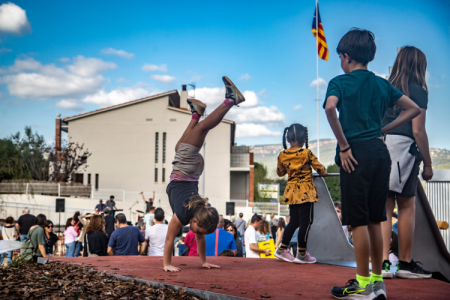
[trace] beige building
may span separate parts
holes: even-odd
[[[175,90],[74,116],[56,120],[56,149],[60,148],[61,131],[68,132],[69,141],[81,143],[92,153],[88,160],[88,166],[86,172],[75,175],[76,181],[92,185],[93,190],[115,189],[129,191],[154,191],[163,198],[170,178],[175,150],[175,146],[191,119],[191,112],[187,108],[188,93],[184,84],[181,93]],[[206,145],[204,154],[205,158],[205,171],[199,181],[199,193],[216,200],[212,204],[218,204],[218,210],[224,212],[225,202],[233,198],[253,201],[253,155],[248,147],[234,147],[234,141],[236,126],[233,121],[224,120],[209,133],[205,141]]]

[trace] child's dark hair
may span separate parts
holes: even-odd
[[[304,138],[305,140],[305,147],[307,150],[309,146],[308,135],[308,129],[302,125],[295,123],[297,124],[293,124],[290,126],[285,128],[283,135],[283,145],[284,149],[288,149],[287,148],[286,138],[289,142],[302,142]]]
[[[219,255],[220,256],[231,257],[235,257],[235,255],[233,251],[229,249],[225,249],[227,250],[223,250]]]
[[[212,207],[206,207],[207,201],[199,195],[194,195],[189,198],[188,203],[184,206],[193,211],[193,217],[196,218],[198,226],[204,229],[209,233],[211,233],[215,231],[217,227],[219,220],[219,215],[216,209]]]
[[[342,55],[347,54],[354,60],[365,65],[374,59],[376,51],[375,37],[373,33],[367,30],[357,28],[353,28],[343,36],[340,41],[337,48],[337,53]]]

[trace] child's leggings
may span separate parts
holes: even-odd
[[[282,240],[282,244],[289,246],[291,240],[294,233],[297,228],[299,228],[298,235],[298,248],[306,248],[309,233],[311,226],[313,222],[314,212],[314,202],[306,202],[301,204],[289,205],[290,215],[290,221],[285,230]]]

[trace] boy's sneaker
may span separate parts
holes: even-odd
[[[284,250],[277,249],[277,250],[274,254],[274,256],[287,262],[294,262],[295,258],[290,252],[288,249]]]
[[[352,279],[348,281],[346,286],[342,287],[338,287],[336,286],[331,289],[331,292],[334,298],[339,299],[364,299],[371,300],[376,298],[375,292],[374,294],[372,284],[368,284],[365,288],[360,287],[356,279]]]
[[[316,259],[313,257],[307,252],[306,252],[305,256],[300,255],[300,254],[298,251],[297,254],[296,258],[294,262],[296,263],[303,264],[311,264],[316,262]]]
[[[203,116],[206,108],[206,104],[202,103],[201,101],[193,99],[188,99],[187,101],[191,109],[192,114],[196,113],[200,116]]]
[[[391,279],[393,278],[393,274],[390,269],[391,265],[390,261],[388,260],[384,260],[382,264],[382,277],[385,278]]]
[[[376,300],[387,300],[386,291],[386,287],[383,281],[378,281],[372,284],[373,291],[376,296]]]
[[[245,99],[243,95],[229,78],[225,76],[224,75],[222,79],[225,85],[226,89],[226,93],[225,98],[231,99],[235,102],[234,103],[236,106],[241,103],[245,101]]]
[[[396,276],[400,278],[413,279],[427,279],[432,277],[432,273],[423,269],[422,267],[417,264],[421,262],[416,262],[412,259],[410,263],[408,263],[403,261],[399,261],[397,265],[397,269]]]

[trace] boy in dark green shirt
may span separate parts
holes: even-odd
[[[382,277],[382,259],[383,243],[380,223],[386,220],[385,207],[388,192],[391,161],[387,148],[381,136],[407,122],[419,114],[420,110],[414,102],[391,85],[388,81],[367,70],[368,63],[373,60],[376,50],[373,33],[367,30],[351,29],[340,41],[337,49],[341,62],[341,66],[345,74],[335,77],[329,84],[324,105],[329,122],[338,142],[336,161],[340,168],[341,183],[342,225],[352,225],[354,250],[357,266],[357,276],[344,287],[333,287],[331,293],[338,298],[375,299],[386,299],[386,290]],[[382,128],[381,124],[386,110],[395,104],[403,110],[396,120]],[[369,272],[369,252],[371,256],[372,273]],[[335,110],[339,109],[339,119]]]

